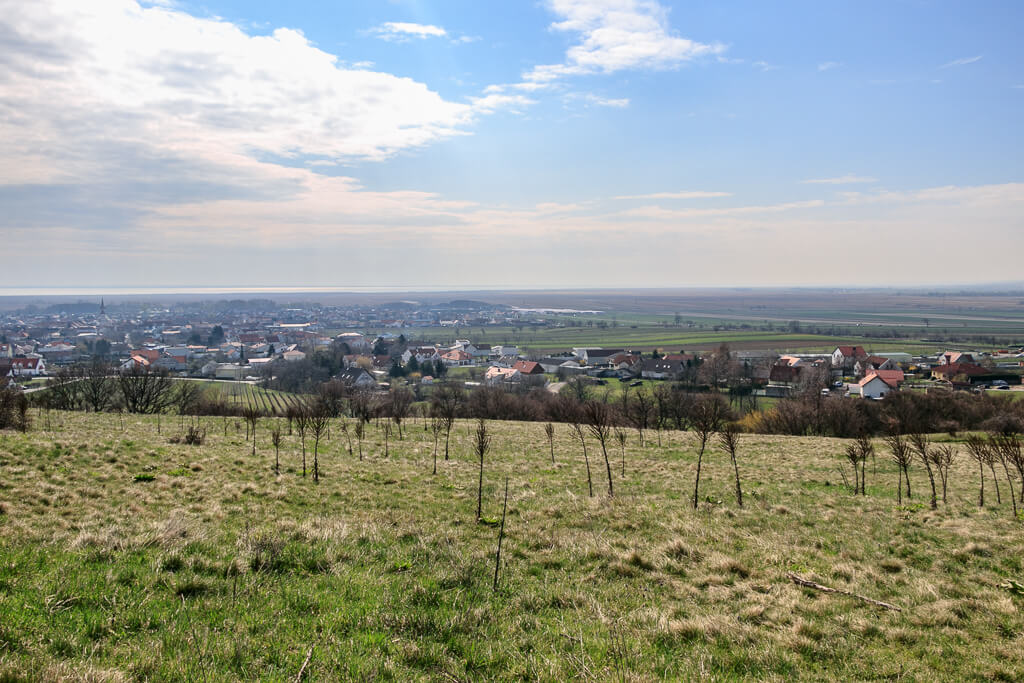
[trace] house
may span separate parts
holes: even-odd
[[[788,386],[797,382],[804,366],[796,365],[797,366],[777,364],[771,367],[768,379],[770,384],[784,385]]]
[[[15,357],[9,359],[11,366],[9,373],[11,377],[20,376],[30,376],[35,377],[45,374],[45,359],[36,357],[31,358],[23,357]]]
[[[150,364],[152,367],[164,369],[173,372],[181,372],[187,370],[187,359],[183,356],[174,356],[165,354]]]
[[[633,370],[640,364],[642,359],[638,354],[624,353],[620,353],[610,358],[609,363],[612,368],[619,370]],[[673,360],[686,362],[679,358],[670,358],[666,357],[662,360]]]
[[[337,375],[338,379],[343,382],[346,386],[356,388],[368,388],[376,385],[376,381],[368,371],[357,366],[348,368]]]
[[[831,355],[831,359],[833,368],[848,370],[852,370],[857,360],[867,357],[868,355],[861,346],[838,346]]]
[[[522,377],[519,371],[513,368],[504,368],[492,366],[488,368],[484,376],[484,381],[489,384],[497,384],[507,382],[515,382],[520,381]]]
[[[880,370],[896,370],[897,366],[895,362],[889,358],[878,356],[869,356],[856,361],[854,367],[854,371],[857,376],[865,377],[875,371]]]
[[[520,354],[518,347],[506,345],[496,345],[492,347],[492,356],[504,357],[505,356],[511,356],[518,357]]]
[[[304,352],[297,350],[290,350],[283,353],[282,356],[283,359],[288,362],[295,362],[303,360],[306,358],[306,354]]]
[[[940,355],[938,360],[940,365],[969,364],[974,364],[975,362],[973,357],[970,353],[954,351],[949,351]]]
[[[422,346],[420,347],[410,347],[405,350],[401,357],[403,364],[408,364],[412,358],[416,359],[417,363],[421,364],[426,361],[436,361],[442,357],[435,346]]]
[[[625,352],[623,349],[599,349],[601,348],[591,349],[582,349],[583,353],[580,357],[582,361],[588,365],[604,365],[609,364],[611,359],[616,356]]]
[[[544,372],[549,373],[556,373],[563,363],[573,359],[569,357],[561,356],[559,357],[549,357],[541,358],[538,362],[541,366]]]
[[[665,360],[678,361],[684,364],[691,363],[696,360],[696,356],[693,354],[681,353],[676,354],[665,354],[662,358]]]
[[[471,364],[473,359],[470,353],[460,349],[454,349],[441,356],[441,360],[448,366],[467,366]]]
[[[970,384],[982,382],[981,377],[990,373],[985,367],[971,363],[943,363],[931,369],[931,375],[933,379],[943,380],[958,383],[966,383]]]
[[[247,375],[249,368],[248,366],[230,363],[223,363],[217,365],[214,375],[216,379],[233,380],[241,380]]]
[[[863,398],[876,399],[882,398],[889,393],[898,389],[898,384],[893,380],[887,380],[876,373],[871,373],[857,383],[858,391],[853,392],[860,394]]]
[[[518,360],[511,368],[524,376],[535,376],[544,374],[544,368],[537,362],[532,361]]]
[[[645,379],[655,379],[659,380],[670,379],[676,379],[680,377],[684,370],[683,362],[663,359],[647,359],[642,362],[641,367],[641,376]]]
[[[121,364],[120,369],[122,371],[130,371],[137,368],[144,369],[150,367],[151,363],[146,357],[136,354],[132,354],[128,360]]]

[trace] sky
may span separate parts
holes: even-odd
[[[5,252],[0,288],[111,287],[541,288],[828,285],[934,285],[1019,280],[1024,260],[1024,41],[1024,3],[1017,1],[866,0],[830,1],[508,0],[273,0],[0,0],[0,226]]]

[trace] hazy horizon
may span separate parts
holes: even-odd
[[[553,0],[495,5],[458,0],[311,2],[152,0],[0,0],[0,46],[6,73],[0,81],[0,218],[7,254],[0,290],[182,289],[184,282],[233,291],[570,289],[724,287],[960,287],[1013,279],[1024,251],[1024,138],[1018,131],[1024,112],[1024,47],[1017,38],[1024,5],[1006,0],[978,6],[949,2],[767,5],[759,2],[685,3],[680,0]]]

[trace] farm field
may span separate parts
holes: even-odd
[[[294,394],[264,388],[258,385],[241,382],[210,381],[202,383],[208,396],[221,398],[230,404],[244,407],[251,406],[256,408],[265,414],[281,416],[285,414],[286,408],[298,399]]]
[[[691,508],[696,436],[670,431],[642,446],[631,431],[624,453],[610,445],[615,496],[610,499],[600,445],[587,439],[595,496],[588,496],[583,453],[565,425],[555,425],[554,464],[541,424],[491,423],[492,447],[484,461],[483,524],[476,521],[478,464],[471,452],[471,422],[459,422],[452,433],[451,458],[431,474],[432,438],[419,422],[407,423],[404,440],[392,435],[384,458],[383,432],[370,425],[358,460],[334,421],[332,439],[320,445],[321,482],[303,476],[298,435],[284,436],[277,476],[268,419],[260,420],[255,458],[241,422],[202,419],[209,433],[203,446],[173,444],[151,419],[128,415],[123,432],[117,416],[63,413],[52,418],[53,432],[0,433],[0,680],[165,680],[266,679],[508,680],[799,679],[1020,680],[1024,675],[1024,598],[1003,586],[1024,579],[1024,534],[1011,512],[1005,480],[999,506],[988,481],[986,508],[977,509],[977,474],[962,452],[951,477],[948,503],[929,511],[922,468],[911,468],[914,498],[895,506],[895,471],[882,450],[868,469],[867,496],[854,496],[842,484],[842,440],[742,435],[739,454],[745,506],[735,504],[730,462],[715,443],[705,458],[699,510]],[[898,611],[792,584],[786,572],[900,607]],[[510,491],[498,591],[492,589],[505,479]]]

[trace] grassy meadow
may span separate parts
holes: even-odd
[[[491,423],[492,445],[484,463],[483,522],[476,521],[478,465],[472,452],[472,422],[459,422],[452,433],[451,460],[444,462],[442,433],[437,475],[431,475],[433,439],[419,422],[409,423],[402,441],[392,435],[384,458],[384,433],[371,425],[363,442],[364,460],[350,454],[337,420],[320,450],[321,482],[303,476],[299,436],[284,436],[280,475],[275,474],[268,418],[259,421],[255,458],[241,421],[203,418],[208,440],[201,447],[173,443],[177,421],[127,416],[63,414],[37,418],[29,434],[0,433],[0,680],[428,680],[865,680],[1024,679],[1024,596],[1005,588],[1007,580],[1024,581],[1024,533],[1011,512],[1005,479],[999,506],[989,479],[984,510],[977,507],[977,473],[963,450],[952,472],[948,503],[929,511],[925,472],[912,468],[913,499],[895,506],[896,473],[880,444],[877,462],[868,464],[867,496],[854,496],[842,483],[842,440],[742,435],[739,452],[745,506],[735,504],[731,464],[715,442],[706,457],[698,511],[691,507],[697,440],[693,433],[649,434],[646,446],[630,431],[624,453],[610,442],[615,497],[608,497],[606,469],[597,440],[587,439],[595,496],[588,496],[584,455],[566,425],[555,425],[554,465],[541,424]],[[786,572],[899,606],[899,612],[793,584]],[[498,591],[491,587],[506,476],[508,505]]]

